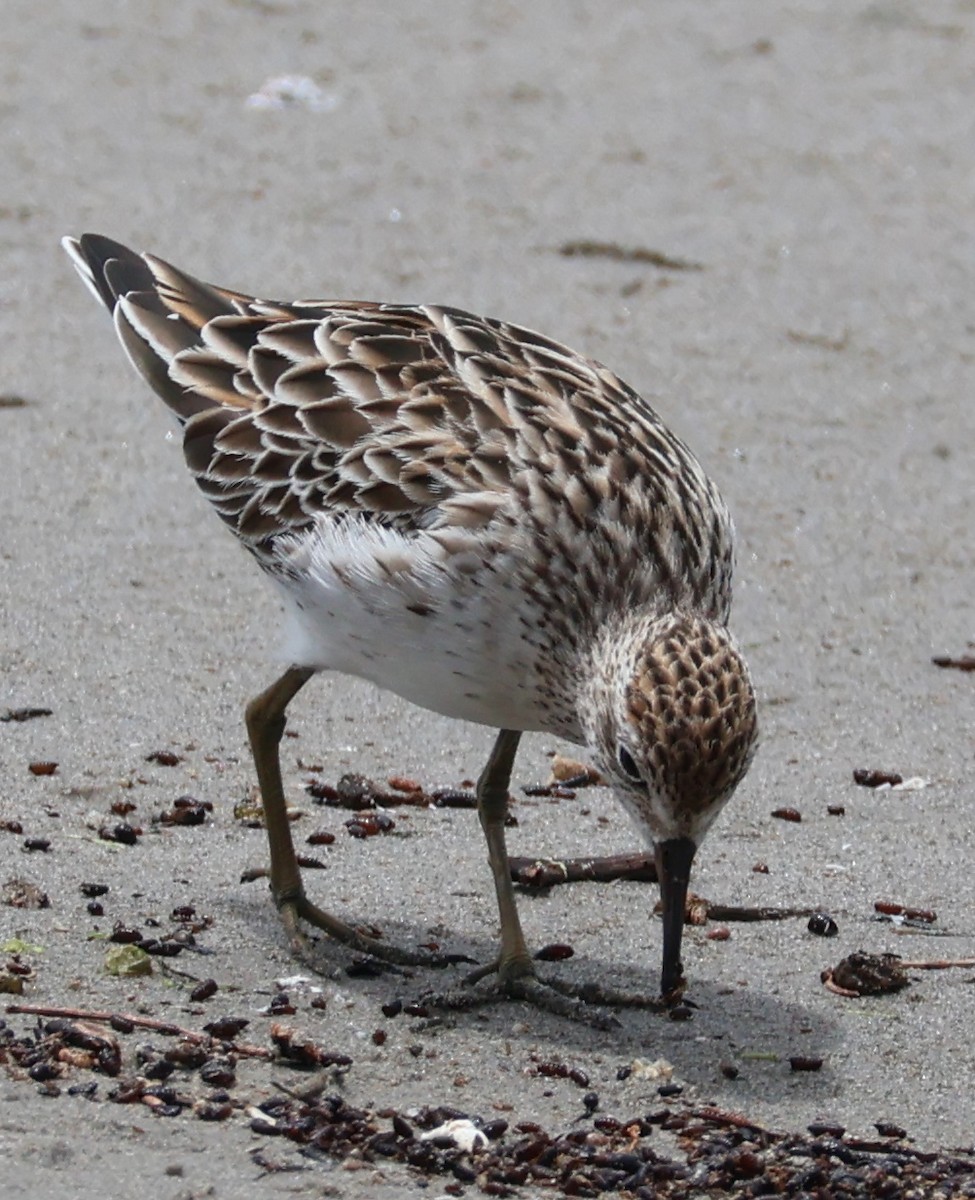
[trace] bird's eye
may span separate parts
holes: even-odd
[[[618,760],[621,768],[627,777],[636,782],[641,782],[641,775],[633,757],[627,748],[621,744],[618,748]]]

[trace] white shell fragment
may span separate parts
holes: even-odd
[[[488,1140],[485,1134],[468,1119],[453,1119],[434,1129],[421,1134],[421,1140],[434,1140],[440,1138],[449,1138],[462,1150],[468,1153],[487,1147]]]
[[[661,1081],[671,1079],[674,1073],[674,1066],[663,1058],[650,1062],[637,1058],[631,1064],[631,1078],[652,1081]]]
[[[283,75],[267,78],[258,91],[247,96],[246,107],[262,109],[304,108],[316,112],[329,112],[338,107],[339,99],[337,95],[326,92],[307,75]]]

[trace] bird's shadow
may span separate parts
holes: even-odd
[[[668,1059],[678,1065],[681,1080],[702,1090],[722,1090],[728,1083],[727,1071],[737,1071],[733,1092],[736,1105],[756,1098],[769,1102],[788,1093],[795,1083],[790,1070],[780,1068],[798,1054],[828,1058],[841,1039],[840,1023],[802,1001],[798,988],[790,997],[755,986],[732,987],[704,977],[690,965],[690,982],[684,997],[691,1016],[675,1021],[648,985],[648,972],[610,956],[579,955],[566,962],[538,963],[539,975],[559,978],[578,988],[595,982],[621,992],[647,995],[648,1006],[613,1009],[618,1026],[607,1032],[516,999],[496,998],[461,1009],[440,1009],[428,1002],[431,995],[464,992],[463,978],[479,964],[490,963],[498,947],[493,940],[453,935],[441,948],[466,960],[441,969],[390,966],[358,955],[324,936],[311,937],[312,958],[304,964],[326,977],[343,979],[343,990],[354,990],[378,1008],[393,1001],[418,1005],[437,1027],[477,1029],[478,1038],[508,1042],[521,1036],[533,1045],[549,1044],[563,1056],[584,1058],[597,1054],[618,1061],[620,1069],[637,1060]],[[383,941],[414,947],[430,941],[429,931],[407,920],[386,917]],[[836,1086],[829,1073],[806,1076],[806,1096],[828,1100]]]

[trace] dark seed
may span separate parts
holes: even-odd
[[[414,1130],[407,1120],[398,1113],[394,1113],[392,1119],[393,1129],[397,1136],[405,1140],[411,1140],[415,1137]]]
[[[583,1098],[583,1107],[588,1115],[594,1113],[599,1106],[599,1097],[597,1093],[593,1092],[587,1092]]]
[[[827,805],[827,811],[828,815],[835,816],[841,816],[845,815],[845,805],[834,804],[836,805]]]
[[[657,1092],[661,1097],[666,1098],[674,1097],[683,1093],[683,1086],[677,1083],[667,1083],[661,1085],[657,1088]]]
[[[378,1046],[384,1045],[387,1039],[387,1035],[385,1030],[377,1028],[373,1033],[371,1039],[373,1043]]]
[[[205,1121],[222,1121],[230,1117],[233,1111],[233,1105],[228,1101],[221,1102],[201,1101],[194,1108],[195,1113],[198,1118]]]
[[[855,769],[853,773],[853,779],[856,784],[870,788],[877,788],[884,785],[895,786],[903,782],[903,777],[898,773],[863,769]]]
[[[736,1179],[751,1179],[763,1173],[763,1163],[761,1157],[752,1150],[743,1148],[731,1156],[730,1164]]]
[[[183,797],[176,801],[172,809],[161,813],[159,819],[162,824],[181,826],[193,826],[205,824],[208,810],[213,806],[195,800],[189,797]]]
[[[230,1041],[237,1037],[250,1023],[248,1019],[240,1018],[224,1017],[204,1025],[204,1031],[221,1040]]]
[[[836,936],[839,932],[837,923],[827,913],[815,913],[808,921],[807,927],[810,932],[818,936],[829,937]]]
[[[826,1121],[817,1121],[809,1124],[807,1127],[808,1132],[815,1137],[826,1136],[837,1138],[842,1138],[846,1131],[845,1127],[839,1123]]]
[[[200,1079],[209,1086],[215,1088],[230,1088],[236,1083],[236,1076],[233,1063],[228,1059],[214,1058],[203,1064],[199,1070]]]
[[[80,884],[80,890],[83,896],[89,898],[94,898],[102,896],[108,893],[110,885],[98,883],[84,882]]]
[[[847,1131],[847,1127],[843,1126],[835,1121],[814,1121],[806,1126],[806,1127],[815,1138],[842,1138],[843,1134]]]
[[[38,837],[26,838],[23,844],[23,849],[28,852],[46,852],[50,850],[51,846],[50,839]]]
[[[144,1069],[142,1073],[145,1078],[154,1081],[164,1081],[176,1070],[176,1064],[166,1059],[159,1059],[148,1064]]]
[[[729,1080],[737,1079],[740,1073],[740,1068],[734,1063],[726,1061],[722,1061],[719,1066],[722,1075]]]
[[[669,1009],[668,1014],[669,1018],[674,1021],[685,1021],[691,1019],[693,1015],[693,1011],[689,1005],[685,1004],[677,1004]]]
[[[399,999],[395,999],[382,1005],[382,1012],[388,1018],[394,1018],[403,1010],[403,1002]]]
[[[894,1123],[886,1121],[875,1122],[875,1126],[880,1136],[889,1138],[902,1139],[907,1137],[907,1133],[905,1129]]]
[[[273,996],[265,1011],[269,1015],[276,1016],[293,1014],[297,1011],[295,1006],[291,1003],[290,998],[287,993],[281,992]]]
[[[796,823],[800,823],[802,819],[801,814],[797,809],[789,807],[783,807],[772,811],[772,817]]]
[[[355,838],[362,839],[390,832],[395,828],[395,822],[387,814],[375,810],[361,813],[356,817],[346,822],[345,825],[349,833]]]
[[[60,1071],[56,1065],[46,1062],[39,1062],[31,1066],[28,1071],[29,1077],[36,1082],[45,1082],[59,1077]]]
[[[0,822],[0,830],[17,835],[23,834],[23,828],[20,821],[13,819],[5,819]]]
[[[536,960],[543,961],[560,961],[568,959],[574,955],[574,951],[573,947],[567,944],[560,944],[556,943],[542,947],[534,956]]]
[[[502,1119],[495,1119],[482,1125],[481,1130],[489,1141],[494,1141],[500,1138],[508,1129],[508,1122]]]
[[[121,822],[113,826],[102,826],[99,830],[99,836],[104,840],[126,845],[135,845],[138,839],[139,831],[126,822]]]
[[[632,1067],[629,1065],[619,1067],[616,1074],[616,1079],[619,1081],[624,1081],[629,1078],[632,1073]]]
[[[53,761],[36,761],[29,763],[29,772],[36,776],[48,776],[54,774],[58,768],[58,763]]]
[[[792,1072],[815,1072],[820,1070],[823,1064],[823,1060],[821,1057],[807,1056],[790,1056],[789,1061]]]
[[[177,798],[174,802],[174,808],[177,809],[202,807],[207,812],[213,812],[213,803],[210,801],[201,801],[190,795],[184,795]]]
[[[100,917],[104,915],[104,907],[99,901],[89,901],[86,907],[89,914],[96,917]]]
[[[109,936],[109,940],[118,944],[133,944],[142,940],[143,936],[140,930],[132,928],[126,927],[120,923],[116,923],[111,934]]]
[[[200,1068],[208,1059],[208,1053],[202,1045],[193,1042],[183,1041],[167,1049],[164,1056],[168,1060],[183,1068],[191,1070]]]
[[[167,750],[157,750],[147,754],[144,761],[157,763],[159,765],[171,767],[178,765],[181,761],[181,757],[173,751]]]
[[[396,791],[407,793],[414,793],[422,791],[422,785],[417,781],[411,778],[399,775],[388,776],[387,782],[390,788]]]
[[[75,1084],[68,1088],[68,1095],[75,1096],[81,1096],[85,1098],[93,1099],[96,1095],[98,1086],[96,1081],[87,1081],[89,1082]]]

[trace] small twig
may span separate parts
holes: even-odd
[[[832,970],[828,968],[822,972],[821,980],[826,989],[839,996],[846,998],[861,998],[862,993],[856,990],[846,988],[834,982]]]
[[[527,857],[510,857],[509,864],[512,881],[524,887],[538,889],[574,882],[611,882],[622,880],[654,883],[658,881],[654,856],[645,852],[635,852],[602,857],[566,859],[535,859]],[[746,922],[770,921],[812,916],[821,910],[814,907],[737,906],[717,904],[698,898],[698,902],[704,905],[707,919],[719,921]]]
[[[707,917],[719,921],[744,922],[771,921],[812,916],[822,910],[818,908],[794,907],[781,908],[769,906],[752,907],[748,906],[730,906],[705,902],[707,906]]]
[[[780,1140],[783,1135],[770,1130],[747,1118],[743,1114],[721,1109],[709,1105],[690,1110],[689,1116],[706,1122],[748,1130],[754,1130],[776,1140]]]
[[[937,656],[932,658],[932,663],[938,667],[945,668],[956,669],[962,671],[971,672],[975,671],[975,656],[971,655],[962,655],[957,657],[945,656]]]
[[[624,246],[614,242],[607,242],[590,239],[580,239],[563,243],[557,249],[560,255],[568,257],[600,257],[620,262],[647,264],[663,269],[682,271],[700,271],[704,269],[703,264],[674,256],[649,248]]]
[[[903,969],[928,970],[937,970],[953,968],[975,969],[975,958],[953,960],[919,960],[913,961],[901,960],[899,964]]]
[[[176,1036],[201,1044],[215,1040],[208,1034],[182,1027],[167,1021],[130,1014],[86,1010],[77,1008],[14,1003],[6,1006],[8,1014],[24,1014],[52,1018],[57,1018],[116,1024],[126,1024],[136,1027],[148,1029],[167,1036]],[[275,1058],[275,1052],[255,1045],[233,1042],[234,1052],[246,1057]]]
[[[593,858],[556,860],[524,857],[511,857],[509,863],[512,880],[524,887],[539,888],[574,882],[612,882],[618,880],[632,880],[644,882],[657,882],[657,874],[653,855],[642,852]]]

